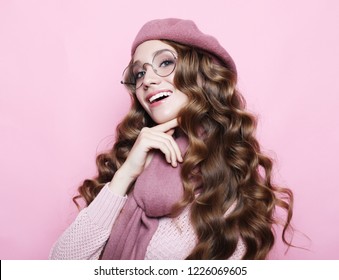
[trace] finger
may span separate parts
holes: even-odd
[[[166,132],[178,126],[178,122],[176,117],[175,119],[173,119],[169,121],[159,125],[152,127],[153,130],[161,132]]]
[[[151,130],[162,132],[164,132],[169,135],[172,136],[175,130],[173,129],[178,126],[178,122],[177,118],[176,118],[164,123],[151,128],[153,129]],[[177,158],[181,163],[183,160],[180,149],[179,148],[176,142],[174,140],[175,144],[176,145],[172,145],[175,147],[175,151],[177,156]]]
[[[153,131],[151,132],[153,133],[159,137],[163,137],[165,139],[169,141],[169,143],[173,149],[175,156],[175,160],[180,162],[184,161],[183,160],[182,156],[181,151],[177,143],[172,136],[168,134],[171,130],[165,133],[161,132]],[[174,129],[173,130],[174,132]]]
[[[156,148],[161,150],[164,154],[167,162],[172,164],[172,166],[176,167],[177,165],[177,161],[182,161],[182,158],[180,150],[177,144],[174,139],[170,136],[164,133],[157,132],[153,132],[148,135],[148,140],[149,144],[152,148]]]

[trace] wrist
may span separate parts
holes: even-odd
[[[122,196],[126,195],[127,192],[130,186],[134,181],[135,179],[132,178],[121,168],[117,170],[114,176],[111,181],[108,185],[108,188],[114,193]]]

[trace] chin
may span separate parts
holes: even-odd
[[[154,122],[158,123],[156,124],[161,124],[172,120],[176,118],[177,116],[178,115],[174,115],[172,116],[168,116],[154,117],[152,118]]]

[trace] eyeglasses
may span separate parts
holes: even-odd
[[[155,74],[161,77],[165,77],[170,75],[175,70],[177,57],[173,52],[167,49],[163,49],[165,50],[160,50],[156,52],[153,58],[152,63],[146,63],[142,64],[139,62],[134,63],[130,65],[124,70],[121,83],[125,85],[130,87],[135,90],[139,88],[143,85],[145,75],[147,71],[146,66],[147,65],[151,66]]]

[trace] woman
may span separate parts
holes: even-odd
[[[75,222],[66,230],[53,247],[50,258],[57,259],[215,259],[265,259],[273,246],[275,239],[272,227],[278,223],[274,213],[278,206],[287,212],[283,225],[282,238],[287,245],[286,234],[292,215],[292,194],[289,189],[273,186],[271,179],[272,161],[260,151],[260,146],[255,137],[256,119],[245,110],[245,101],[236,88],[237,72],[233,59],[215,38],[201,32],[192,21],[171,18],[151,21],[145,24],[138,33],[131,49],[132,58],[123,75],[123,82],[133,97],[131,110],[118,127],[116,141],[111,151],[97,156],[98,176],[92,180],[86,180],[79,188],[79,198],[84,198],[88,206],[80,212]]]

